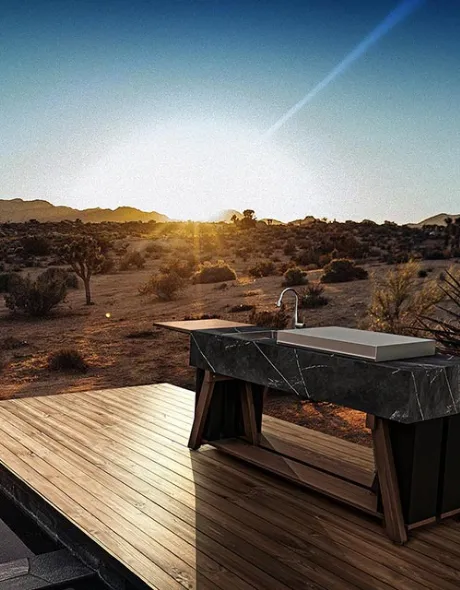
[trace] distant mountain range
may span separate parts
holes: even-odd
[[[433,225],[446,226],[445,218],[450,218],[453,220],[460,218],[460,214],[451,214],[441,213],[428,218],[418,223],[408,224],[412,227],[420,227],[429,225]]]
[[[113,210],[111,209],[93,208],[80,210],[64,206],[56,206],[44,200],[24,200],[16,197],[15,199],[5,200],[0,199],[0,222],[24,222],[33,219],[42,222],[47,221],[56,222],[66,220],[72,221],[79,219],[83,222],[102,222],[151,221],[162,222],[169,221],[168,217],[157,212],[145,212],[135,208],[129,207],[119,207]]]
[[[93,208],[81,210],[65,206],[56,206],[44,200],[25,200],[17,198],[14,199],[0,199],[0,222],[24,222],[34,219],[41,222],[47,221],[56,222],[65,220],[74,221],[79,218],[82,222],[91,222],[95,223],[106,222],[148,221],[167,222],[172,220],[165,215],[155,211],[147,212],[131,207],[119,207],[115,209]],[[445,220],[448,216],[454,220],[460,218],[460,214],[451,214],[441,213],[423,220],[418,223],[407,224],[411,227],[421,227],[429,225],[446,225]],[[229,209],[219,212],[208,220],[212,222],[223,222],[230,223],[234,214],[239,220],[244,216],[240,211]],[[296,225],[307,225],[315,219],[312,215],[290,222]],[[285,225],[280,220],[263,218],[258,220],[275,225]]]

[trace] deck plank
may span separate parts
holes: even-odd
[[[460,586],[460,524],[454,519],[439,527],[414,531],[406,547],[393,546],[375,520],[281,480],[209,447],[193,453],[186,447],[194,409],[193,393],[168,384],[154,385],[0,402],[0,462],[148,585],[159,590],[194,588],[201,590],[262,589],[361,590],[454,590]],[[272,441],[286,440],[292,446],[313,453],[322,449],[330,460],[338,451],[350,470],[366,474],[373,468],[368,449],[334,440],[269,417],[264,422]]]

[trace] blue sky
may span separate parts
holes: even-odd
[[[385,0],[279,0],[261,0],[77,1],[29,2],[3,0],[0,5],[0,198],[41,198],[78,207],[131,205],[165,213],[176,218],[204,218],[224,208],[254,208],[260,217],[291,219],[311,214],[339,219],[417,221],[437,212],[460,213],[460,66],[460,4],[455,0],[427,0],[262,144],[259,138],[289,109],[330,72],[398,3]]]

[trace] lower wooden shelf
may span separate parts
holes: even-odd
[[[382,514],[377,509],[377,496],[369,488],[342,478],[340,474],[333,474],[307,464],[289,456],[279,453],[280,449],[288,453],[288,445],[275,441],[273,437],[261,435],[261,442],[263,446],[255,446],[241,439],[231,439],[208,442],[214,447],[231,455],[293,482],[326,495],[336,500],[343,502],[367,513],[381,518]],[[277,445],[276,453],[266,447]]]

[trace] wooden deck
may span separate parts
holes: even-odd
[[[451,520],[437,526],[415,531],[407,545],[401,548],[388,540],[378,521],[264,473],[208,446],[195,453],[186,447],[193,414],[193,393],[164,383],[159,385],[5,401],[0,403],[0,463],[146,584],[153,589],[259,590],[340,590],[358,588],[365,590],[457,590],[460,586],[460,523]],[[367,482],[373,471],[370,450],[337,441],[267,417],[263,433],[270,445],[289,443],[314,457],[317,450],[327,454],[326,467],[340,456],[351,479]]]

